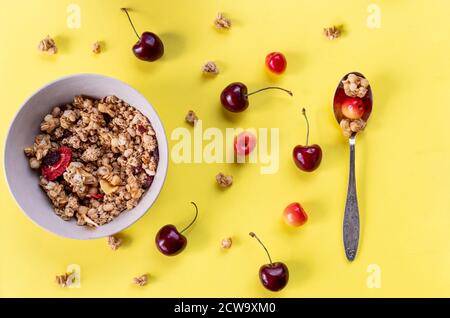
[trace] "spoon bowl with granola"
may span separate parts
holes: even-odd
[[[167,140],[161,121],[151,104],[141,94],[125,83],[105,76],[90,74],[79,74],[57,80],[41,88],[25,102],[16,115],[11,125],[5,146],[5,171],[9,187],[19,206],[35,223],[56,234],[74,239],[89,239],[109,236],[126,228],[143,216],[154,202],[162,188],[166,176],[168,160]]]
[[[359,242],[360,230],[359,211],[356,188],[355,163],[355,153],[356,135],[366,127],[367,121],[372,111],[373,100],[372,91],[368,80],[360,73],[353,72],[344,76],[339,83],[334,96],[333,105],[333,109],[336,119],[340,126],[344,135],[349,140],[350,152],[350,162],[348,186],[343,225],[343,239],[346,257],[349,261],[353,261],[356,256]]]

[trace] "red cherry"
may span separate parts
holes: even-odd
[[[249,235],[257,240],[264,249],[269,259],[269,263],[261,266],[259,272],[260,281],[265,288],[271,291],[278,291],[282,289],[287,285],[289,278],[289,274],[288,267],[284,263],[280,262],[273,262],[269,253],[266,247],[256,235],[256,234],[250,231]]]
[[[267,55],[265,61],[267,68],[272,72],[276,74],[282,74],[286,69],[287,65],[287,61],[285,57],[282,53],[278,52],[272,52]]]
[[[308,219],[308,216],[303,208],[299,203],[295,202],[290,204],[284,209],[283,215],[284,219],[284,220],[288,225],[297,227],[302,225],[306,223]]]
[[[295,146],[293,150],[293,158],[294,162],[298,168],[306,172],[311,172],[318,168],[321,162],[322,158],[322,151],[319,145],[315,144],[311,145],[308,145],[309,137],[309,123],[308,119],[306,115],[306,111],[303,107],[302,111],[307,123],[307,131],[306,144],[305,146],[299,145]]]
[[[226,109],[231,112],[241,112],[245,110],[249,106],[249,102],[248,98],[249,96],[260,92],[266,90],[272,89],[276,89],[284,91],[291,96],[293,96],[292,92],[283,88],[273,86],[260,89],[249,93],[246,85],[240,82],[234,82],[225,87],[221,93],[220,99],[222,106]]]
[[[138,59],[145,61],[150,61],[148,62],[154,61],[162,57],[164,53],[164,46],[160,38],[155,34],[151,32],[144,32],[140,37],[137,32],[126,8],[120,8],[126,14],[131,25],[138,39],[136,43],[132,48],[133,52]]]
[[[191,227],[196,220],[198,215],[198,210],[197,205],[193,202],[190,203],[195,207],[196,212],[194,218],[189,225],[179,232],[176,227],[170,224],[162,227],[158,232],[155,238],[155,242],[158,249],[161,253],[167,256],[174,256],[182,252],[185,248],[187,244],[187,238],[183,234],[187,229]]]
[[[250,132],[244,131],[234,138],[234,150],[236,155],[243,156],[250,154],[254,149],[256,145],[256,136]]]
[[[347,97],[342,103],[341,109],[342,113],[346,118],[351,119],[359,119],[363,117],[365,110],[365,106],[363,102],[360,98],[354,97]]]

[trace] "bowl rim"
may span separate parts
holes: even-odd
[[[91,240],[104,238],[115,234],[125,230],[134,224],[146,214],[157,200],[165,183],[167,177],[169,162],[169,149],[166,131],[161,118],[155,108],[142,93],[129,84],[119,79],[107,75],[92,73],[77,73],[59,77],[45,84],[37,89],[27,97],[14,114],[11,119],[3,141],[3,164],[3,175],[7,185],[8,191],[24,215],[36,225],[42,229],[59,237],[80,240]],[[160,145],[160,141],[163,141],[167,153],[167,157],[164,162],[158,161],[158,168],[162,163],[163,172],[161,176],[162,180],[161,185],[157,191],[154,199],[142,214],[124,227],[114,233],[109,233],[102,235],[95,235],[83,237],[72,235],[70,233],[58,233],[49,228],[45,227],[27,213],[22,206],[11,188],[6,170],[6,149],[8,144],[8,140],[14,124],[19,114],[27,103],[39,92],[60,81],[72,78],[83,77],[98,77],[119,82],[143,97],[152,108],[158,122],[162,129],[160,135],[156,137],[163,139],[158,141],[158,149]],[[135,208],[139,206],[139,202]]]

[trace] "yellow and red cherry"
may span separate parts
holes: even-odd
[[[248,108],[249,104],[248,97],[252,95],[260,92],[266,90],[272,89],[276,89],[281,90],[287,93],[291,96],[293,96],[292,92],[286,89],[279,87],[274,86],[268,87],[263,88],[249,93],[246,85],[240,82],[234,82],[225,87],[221,93],[220,99],[222,106],[226,109],[231,112],[241,112]]]
[[[364,103],[361,98],[353,97],[347,97],[342,103],[341,107],[341,111],[344,116],[349,119],[359,119],[363,117],[365,111],[365,107]]]
[[[295,202],[290,204],[284,209],[283,214],[283,218],[286,224],[292,226],[297,227],[302,225],[306,223],[308,219],[308,215],[307,214],[303,208],[298,202]]]
[[[190,203],[195,207],[195,216],[189,225],[185,227],[182,231],[178,231],[176,227],[171,224],[163,226],[158,232],[155,238],[155,242],[158,249],[161,253],[167,256],[174,256],[182,252],[185,248],[187,244],[187,238],[183,234],[187,229],[191,227],[196,220],[198,215],[198,209],[197,205],[193,202]]]
[[[136,43],[132,48],[133,52],[138,59],[151,62],[156,60],[162,57],[164,53],[164,47],[163,43],[159,37],[155,34],[151,32],[144,32],[140,37],[136,30],[128,12],[128,9],[124,8],[120,8],[126,14],[131,25],[138,39]]]
[[[302,113],[305,118],[307,125],[307,130],[306,145],[298,145],[294,147],[293,152],[293,158],[294,162],[298,168],[306,172],[311,172],[317,169],[321,163],[322,157],[322,151],[320,146],[316,144],[310,145],[308,144],[309,140],[309,122],[307,117],[305,108],[303,108]]]
[[[234,137],[234,150],[236,155],[241,156],[245,156],[250,154],[254,149],[256,145],[256,136],[252,133],[248,131],[245,131]]]
[[[268,69],[273,73],[278,75],[283,74],[287,67],[287,61],[285,57],[282,53],[278,52],[271,52],[266,56],[265,63]]]
[[[289,274],[288,267],[284,263],[280,262],[273,262],[269,253],[265,246],[256,235],[256,234],[250,231],[249,235],[257,240],[261,245],[264,249],[269,259],[269,263],[261,266],[259,272],[259,277],[262,284],[265,288],[271,291],[278,291],[282,289],[287,285],[289,278]]]

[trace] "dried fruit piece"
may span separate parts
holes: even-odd
[[[328,39],[333,40],[341,36],[341,32],[340,28],[336,26],[331,26],[333,27],[328,27],[323,29],[324,34]]]
[[[194,111],[190,109],[185,117],[185,121],[191,125],[194,126],[197,121],[198,121],[198,117]]]
[[[62,146],[56,151],[59,153],[59,157],[57,161],[54,161],[56,157],[55,155],[51,155],[51,156],[48,160],[55,163],[48,165],[42,165],[41,173],[47,180],[52,181],[61,176],[69,165],[72,159],[72,151],[69,147]]]
[[[90,194],[86,195],[86,197],[91,198],[97,200],[102,199],[104,196],[105,195],[101,193],[98,193],[94,194]]]
[[[47,36],[47,37],[40,41],[38,45],[38,50],[46,53],[52,55],[57,53],[57,49],[55,41],[48,35]]]
[[[219,69],[216,64],[216,63],[212,61],[207,61],[202,67],[202,71],[204,74],[208,74],[215,75],[219,74]]]
[[[142,187],[143,189],[147,189],[150,188],[151,184],[153,183],[154,177],[155,176],[151,176],[147,175],[145,178],[144,182],[142,183]]]
[[[54,165],[60,160],[61,156],[59,152],[60,151],[52,151],[48,153],[47,154],[42,160],[42,164],[45,166],[50,166]]]
[[[218,14],[214,22],[216,28],[221,29],[228,29],[231,27],[231,23],[230,19],[226,18],[223,14],[224,13],[218,13]]]
[[[220,173],[216,175],[216,180],[219,185],[224,188],[229,187],[232,185],[233,181],[233,177],[230,175],[228,175],[228,176],[222,173]]]
[[[221,242],[221,247],[224,249],[229,249],[231,247],[232,243],[232,241],[231,237],[230,237],[223,239]]]
[[[137,285],[141,286],[145,286],[147,284],[148,280],[148,274],[144,274],[133,278],[134,283]]]

